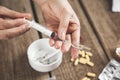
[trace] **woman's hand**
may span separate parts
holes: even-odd
[[[70,5],[67,0],[42,0],[44,1],[37,0],[33,0],[36,2],[41,6],[42,10],[46,25],[47,25],[47,27],[53,31],[57,32],[59,38],[63,40],[67,40],[68,42],[72,42],[72,44],[77,45],[79,45],[80,39],[80,24],[78,19],[75,13]],[[65,52],[69,50],[70,48],[70,44],[66,43],[62,43],[61,41],[50,39],[50,45],[53,46],[58,49],[61,48],[62,51]],[[72,56],[73,58],[77,58],[79,50],[72,47],[71,50]]]
[[[28,23],[23,19],[21,18],[29,18],[32,16],[30,14],[26,13],[21,13],[14,11],[2,6],[0,6],[0,40],[4,40],[12,38],[20,35],[24,33],[29,30],[29,26],[25,23]]]

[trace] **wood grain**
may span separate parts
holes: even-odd
[[[42,25],[46,28],[47,28],[46,24],[45,23],[44,17],[42,13],[42,11],[40,5],[38,5],[38,4],[34,2],[34,5],[36,13],[37,18],[37,22]],[[41,37],[43,38],[47,38],[49,37],[43,34],[41,34]]]
[[[110,59],[115,57],[113,57],[115,54],[115,49],[118,45],[120,38],[120,26],[119,28],[120,24],[120,13],[114,13],[111,11],[112,3],[111,1],[107,0],[99,0],[101,1],[93,0],[78,0],[82,3],[87,15],[88,15],[88,17],[93,26],[92,26],[96,32],[96,34],[99,38],[100,42],[101,40],[101,45],[102,45],[105,51],[109,58]]]
[[[37,31],[36,31],[32,29],[23,35],[13,39],[4,41],[1,40],[0,43],[0,80],[45,80],[49,77],[48,74],[49,73],[41,73],[36,71],[31,68],[28,62],[27,55],[27,49],[30,44],[35,40],[39,39],[39,37]],[[0,0],[0,5],[2,5],[14,10],[22,12],[28,12],[32,14],[32,11],[31,6],[29,0]]]

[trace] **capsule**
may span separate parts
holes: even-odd
[[[78,59],[76,59],[74,63],[75,66],[79,65],[78,64]]]
[[[90,52],[86,52],[86,55],[91,56],[92,56],[94,55]]]
[[[90,57],[87,55],[85,55],[85,58],[89,61],[90,61]]]
[[[74,62],[74,60],[75,59],[71,58],[71,62]]]
[[[94,63],[90,61],[87,61],[87,64],[92,67],[94,66]]]
[[[85,77],[81,80],[87,80],[89,78]]]
[[[82,52],[83,51],[79,50],[79,55],[82,56]]]
[[[96,74],[91,72],[88,72],[87,75],[89,77],[96,77]]]
[[[81,54],[82,57],[85,57],[85,51],[82,51]]]
[[[90,78],[86,77],[85,77],[81,80],[92,80]]]
[[[78,62],[82,64],[86,64],[87,62],[88,61],[84,58],[80,58]]]

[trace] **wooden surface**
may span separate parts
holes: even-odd
[[[92,78],[92,80],[98,80],[98,77],[100,73],[111,58],[114,58],[115,50],[115,48],[119,46],[120,47],[120,20],[120,13],[112,13],[111,10],[112,2],[108,0],[98,0],[100,1],[94,0],[68,0],[75,11],[80,21],[81,25],[81,35],[83,40],[81,43],[88,46],[92,48],[93,57],[90,59],[95,63],[95,67],[90,67],[86,65],[82,65],[80,64],[77,66],[73,66],[73,62],[72,64],[70,61],[71,56],[69,51],[68,53],[63,55],[63,59],[62,63],[59,68],[48,73],[41,73],[33,70],[30,66],[27,59],[27,49],[30,44],[37,39],[39,39],[40,35],[34,30],[32,30],[19,37],[12,39],[13,40],[0,41],[0,80],[47,80],[50,76],[54,76],[59,80],[81,80],[84,76],[85,78],[87,71],[93,72],[97,74],[97,78]],[[0,5],[3,5],[14,10],[22,12],[29,12],[33,14],[33,18],[38,22],[41,24],[45,25],[43,17],[40,9],[39,6],[34,3],[31,4],[29,0],[10,0],[12,1],[6,0],[0,0]],[[44,37],[44,35],[42,35],[42,37]]]
[[[114,56],[115,49],[120,39],[120,26],[119,28],[120,24],[120,13],[112,13],[111,10],[111,6],[112,8],[111,4],[112,2],[108,0],[102,0],[98,1],[94,0],[79,0],[83,6],[86,13],[85,13],[88,17],[92,25],[91,27],[93,27],[94,31],[95,29],[96,34],[100,41],[102,46],[104,49],[104,50],[110,59],[111,57],[112,59],[113,54]]]

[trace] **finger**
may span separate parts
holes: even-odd
[[[66,34],[66,41],[68,42],[64,43],[63,44],[61,48],[62,52],[66,52],[69,51],[70,47],[71,47],[70,42],[71,44],[71,37],[69,33],[67,36]]]
[[[50,46],[54,46],[55,42],[51,37],[49,41],[50,45]]]
[[[55,48],[58,49],[60,49],[62,45],[62,41],[56,40],[55,44]]]
[[[30,18],[31,16],[31,14],[27,13],[22,13],[12,10],[11,10],[5,7],[1,6],[0,7],[0,15],[6,16],[12,18],[21,18],[25,17],[26,18]]]
[[[5,30],[1,30],[0,33],[0,39],[4,39],[5,40],[10,39],[14,37],[16,37],[24,33],[30,29],[31,28],[27,25],[29,24],[23,24],[25,25],[21,25],[21,26],[10,29]]]
[[[78,25],[78,30],[77,28],[72,34],[72,44],[77,45],[75,46],[79,46],[80,38],[80,27]],[[78,57],[79,49],[73,48],[72,46],[71,51],[72,58],[74,58],[74,59]],[[76,24],[72,24],[73,27],[76,27],[77,25]]]
[[[17,26],[19,26],[23,24],[26,24],[27,23],[26,20],[22,19],[10,19],[8,20],[0,20],[1,24],[0,25],[1,27],[0,28],[1,30],[13,28]]]
[[[60,24],[58,30],[58,37],[63,40],[65,40],[65,36],[68,28],[69,23],[70,15],[65,13],[66,14],[62,16],[60,22]]]

